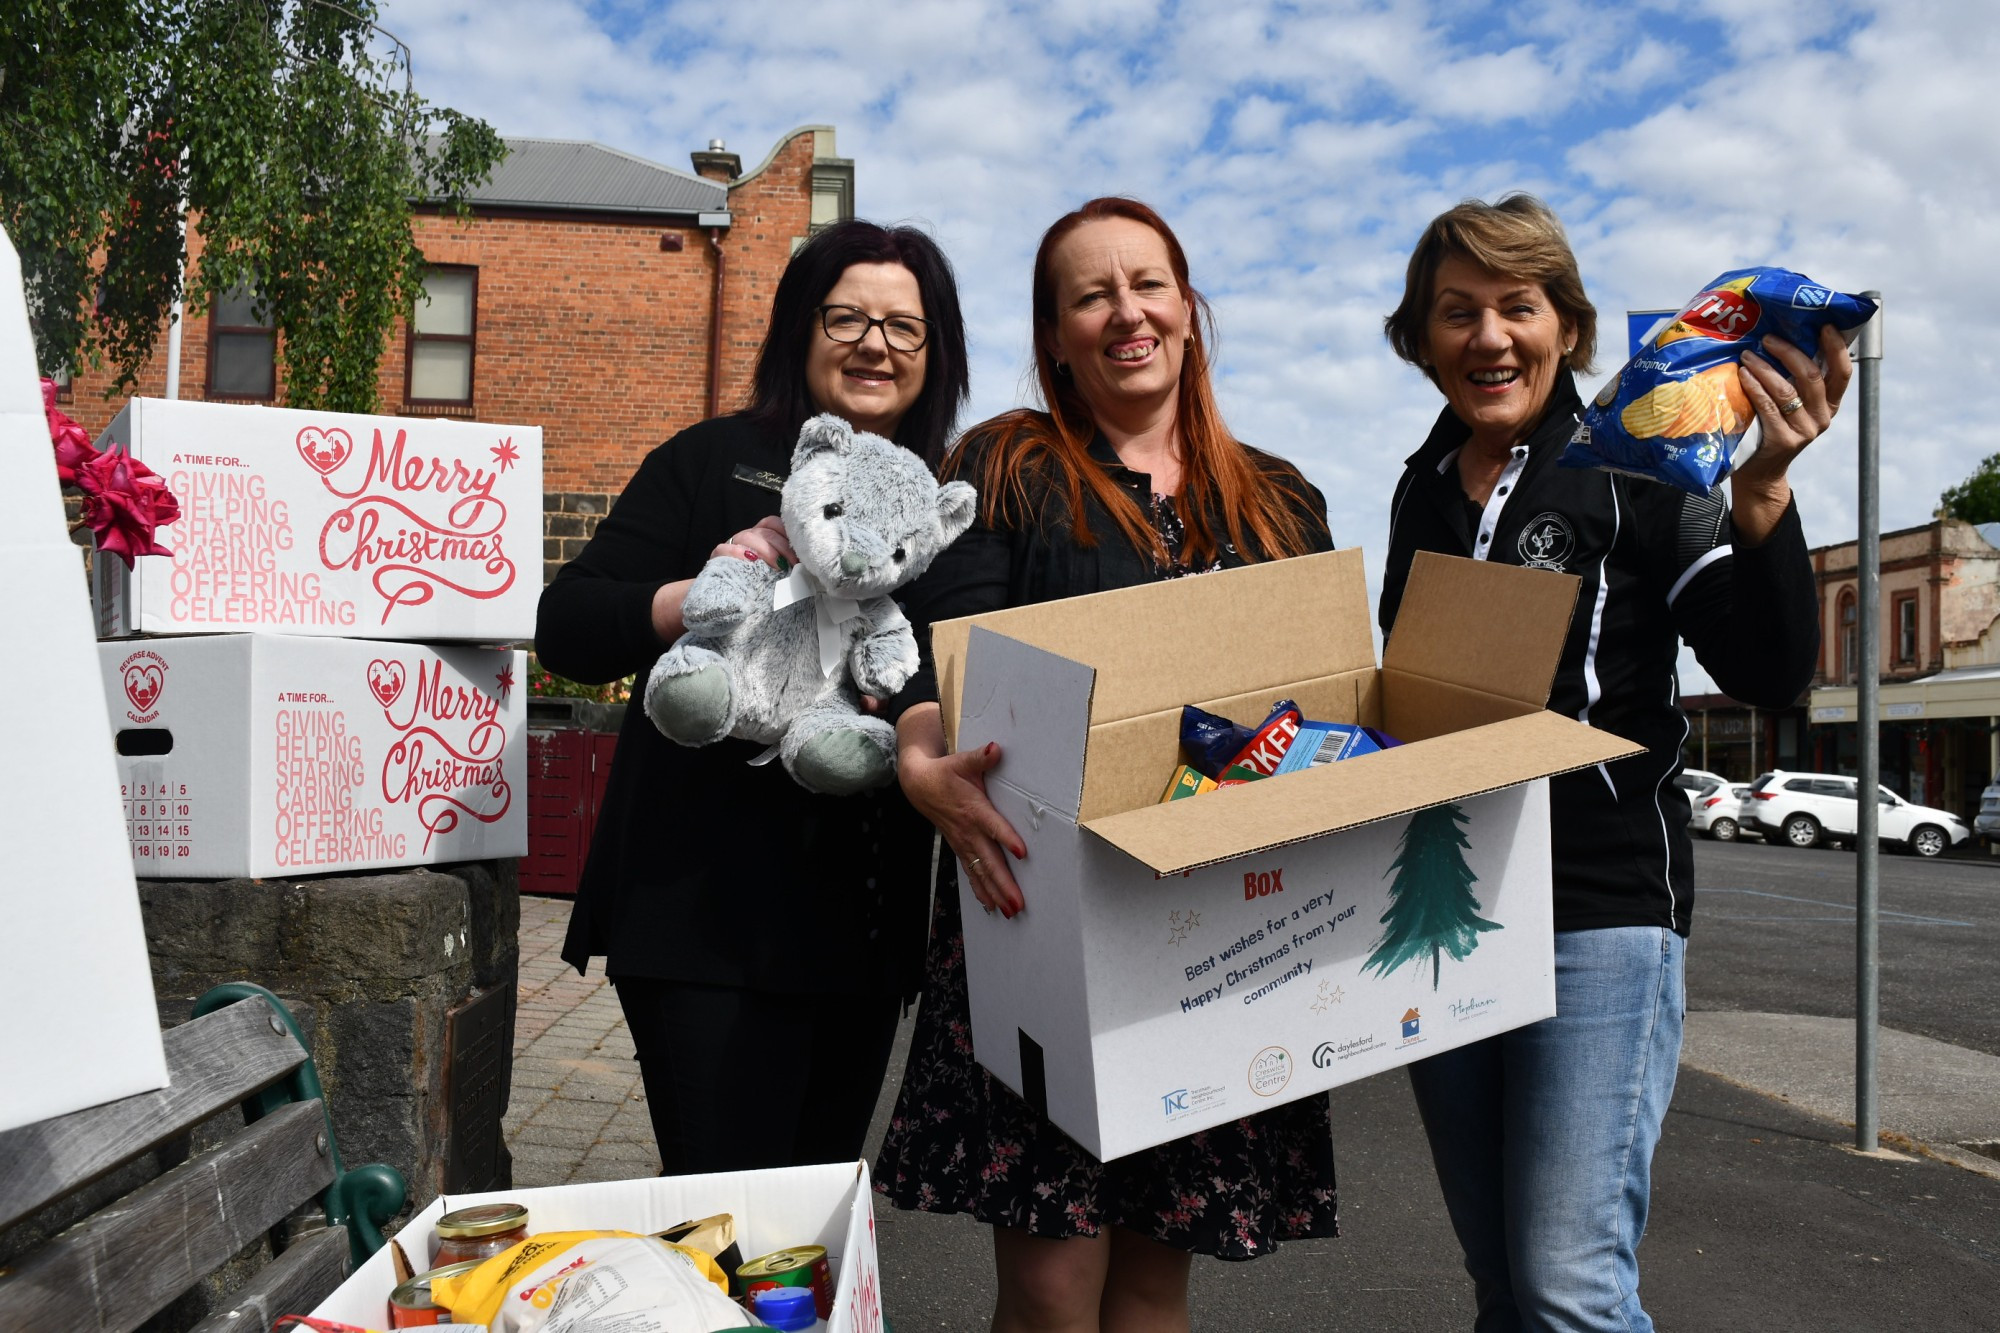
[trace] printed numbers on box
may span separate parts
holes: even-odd
[[[176,846],[176,856],[180,858],[185,858],[191,856],[191,847],[187,844],[183,843]]]
[[[141,842],[135,846],[134,851],[135,857],[142,859],[150,859],[151,856],[152,846],[150,842]]]

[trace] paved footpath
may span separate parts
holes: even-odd
[[[1791,1016],[1692,1013],[1684,1062],[1655,1168],[1655,1207],[1642,1252],[1647,1304],[1662,1330],[1808,1330],[1812,1333],[1989,1333],[2000,1326],[2000,1162],[1940,1143],[1928,1154],[1917,1128],[1958,1139],[1991,1137],[2000,1121],[2000,1059],[1917,1038],[1884,1040],[1885,1125],[1912,1154],[1855,1155],[1840,1075],[1850,1060],[1844,1025]],[[1255,1264],[1196,1263],[1190,1288],[1194,1329],[1238,1333],[1431,1333],[1471,1328],[1473,1308],[1405,1079],[1392,1073],[1335,1090],[1331,1103],[1341,1186],[1342,1239],[1296,1243]],[[566,900],[523,898],[520,998],[512,1104],[505,1123],[519,1186],[637,1177],[659,1169],[631,1045],[613,992],[598,972],[581,979],[557,958],[570,907]],[[877,1202],[885,1310],[898,1332],[986,1329],[993,1292],[988,1236],[967,1218],[902,1213]],[[866,1152],[873,1160],[908,1045],[905,1023]]]
[[[581,977],[558,957],[571,908],[568,899],[522,897],[521,953],[512,1092],[503,1127],[513,1158],[514,1183],[522,1187],[622,1179],[655,1174],[660,1169],[631,1040],[614,993],[597,964],[589,977]]]

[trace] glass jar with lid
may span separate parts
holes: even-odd
[[[433,1262],[439,1266],[471,1260],[482,1260],[507,1249],[528,1236],[528,1212],[524,1206],[513,1203],[494,1203],[463,1208],[445,1214],[435,1225],[440,1244]]]

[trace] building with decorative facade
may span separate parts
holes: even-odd
[[[832,127],[807,126],[787,133],[751,171],[719,140],[692,154],[688,172],[590,142],[509,138],[508,156],[472,198],[473,216],[465,222],[420,213],[414,239],[431,265],[415,319],[394,331],[379,370],[381,412],[539,425],[544,428],[545,579],[578,550],[647,451],[693,422],[743,403],[777,281],[794,250],[815,228],[854,213],[854,163],[838,156]],[[249,403],[276,402],[281,395],[275,333],[243,292],[185,323],[179,343],[178,397]],[[107,371],[78,374],[67,410],[95,434],[117,414],[123,399],[106,400]],[[165,336],[134,393],[167,396],[169,341]],[[198,226],[190,237],[191,263],[200,263]]]

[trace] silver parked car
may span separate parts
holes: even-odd
[[[2000,841],[2000,782],[1996,782],[1982,790],[1979,808],[1974,820],[1974,832],[1992,841]]]

